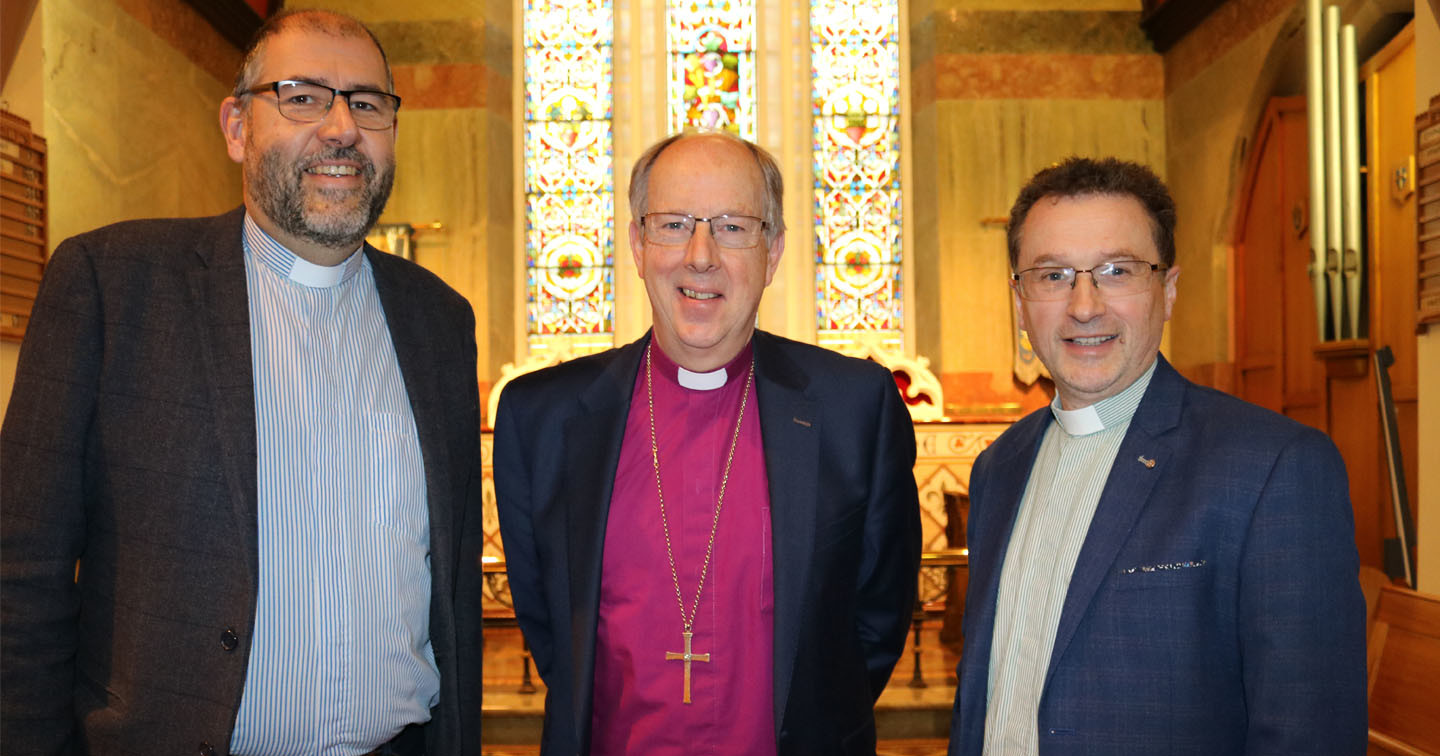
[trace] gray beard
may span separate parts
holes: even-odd
[[[255,161],[246,161],[245,175],[250,194],[266,216],[285,233],[326,248],[349,251],[359,246],[380,216],[392,190],[394,174],[393,161],[378,174],[373,162],[353,146],[324,151],[297,164],[288,163],[276,148],[265,152]],[[302,183],[305,170],[316,163],[327,160],[350,160],[360,164],[363,184],[358,196],[350,191],[305,190]]]

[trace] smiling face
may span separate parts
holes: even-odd
[[[698,223],[687,245],[665,246],[648,241],[637,219],[629,225],[630,244],[639,275],[644,281],[652,307],[655,341],[668,357],[689,370],[706,372],[723,366],[742,350],[751,337],[762,292],[771,281],[783,251],[783,232],[768,243],[763,236],[752,248],[730,249],[717,246],[708,223]],[[698,218],[728,214],[764,217],[765,199],[763,177],[755,158],[743,144],[721,137],[700,135],[680,139],[661,152],[650,169],[645,212],[687,213]]]
[[[1063,409],[1075,409],[1088,406],[1123,391],[1144,373],[1155,358],[1175,297],[1179,267],[1172,267],[1162,275],[1154,273],[1150,288],[1138,294],[1106,297],[1095,288],[1089,274],[1080,274],[1068,298],[1055,301],[1029,301],[1014,295],[1020,326],[1027,331],[1033,348],[1054,379]],[[1084,195],[1073,197],[1043,197],[1031,207],[1021,229],[1017,271],[1040,266],[1058,266],[1084,270],[1109,261],[1132,260],[1160,263],[1149,216],[1137,200],[1127,195]]]
[[[230,97],[221,106],[221,121],[231,158],[243,164],[246,209],[264,231],[303,258],[320,265],[337,264],[357,248],[382,211],[393,183],[395,127],[378,131],[357,128],[344,98],[338,96],[323,120],[311,123],[294,122],[279,113],[274,93],[262,92],[239,99]],[[255,85],[286,79],[308,81],[344,90],[361,89],[388,91],[386,67],[379,51],[368,38],[337,35],[320,30],[291,27],[266,40]]]

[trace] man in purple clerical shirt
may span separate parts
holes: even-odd
[[[756,330],[757,307],[783,252],[782,183],[778,166],[766,150],[725,133],[688,133],[667,138],[647,149],[631,172],[629,243],[652,306],[653,329],[636,343],[517,378],[502,393],[495,433],[495,485],[516,615],[547,688],[543,753],[756,754],[875,753],[874,704],[902,650],[914,601],[920,544],[913,427],[889,372],[877,365]]]

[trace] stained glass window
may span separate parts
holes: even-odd
[[[546,349],[559,339],[585,350],[610,346],[614,338],[614,212],[612,120],[612,77],[613,10],[611,0],[524,0],[524,185],[526,208],[527,324],[531,349]]]
[[[677,132],[688,126],[726,130],[753,141],[756,135],[755,102],[755,11],[753,2],[738,0],[669,0],[667,16],[669,63],[668,99],[670,132]]]
[[[863,332],[880,332],[885,343],[903,347],[903,303],[901,283],[900,66],[898,0],[812,0],[811,9],[814,197],[815,201],[817,337],[821,344],[844,345]]]

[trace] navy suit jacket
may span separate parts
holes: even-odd
[[[257,537],[257,436],[247,287],[242,248],[242,209],[218,217],[124,222],[68,239],[50,260],[20,355],[14,389],[0,438],[3,490],[0,506],[0,738],[5,753],[194,753],[201,742],[226,754],[247,671],[259,565]],[[481,476],[473,314],[466,301],[427,270],[365,246],[413,413],[425,471],[432,570],[430,637],[441,679],[440,700],[425,731],[430,755],[479,752]]]
[[[1037,714],[1040,754],[1363,754],[1366,747],[1365,605],[1358,583],[1358,562],[1343,462],[1326,435],[1271,412],[1187,381],[1162,357],[1116,456],[1069,585]],[[1051,413],[1047,406],[1018,422],[977,459],[970,482],[970,584],[964,618],[965,647],[959,667],[960,684],[952,718],[950,754],[981,754],[998,584],[1014,520]],[[1204,564],[1180,569],[1143,569],[1186,562]]]
[[[920,541],[913,426],[889,372],[878,365],[757,331],[754,335],[755,383],[771,501],[774,597],[774,717],[780,754],[874,754],[876,739],[872,709],[902,651],[915,597]],[[502,392],[495,429],[495,487],[515,612],[547,689],[543,754],[589,753],[597,621],[608,510],[635,381],[649,337],[629,345],[517,378]]]

